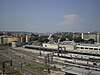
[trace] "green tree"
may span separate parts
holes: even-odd
[[[81,43],[85,43],[83,42],[86,40],[82,39],[80,41]]]
[[[66,38],[70,39],[68,40],[71,41],[73,40],[73,35],[72,34],[68,34],[67,36],[66,34]]]
[[[33,42],[34,41],[37,41],[39,37],[37,36],[36,36],[32,37]]]
[[[59,35],[54,35],[53,36],[52,35],[53,41],[58,42],[59,37],[57,36]]]
[[[45,38],[44,40],[43,38],[43,42],[47,43],[48,41],[49,43],[49,40]]]
[[[45,43],[49,42],[48,37],[49,36],[43,35],[42,35],[38,37],[38,41],[42,43],[44,43],[45,41]]]
[[[78,43],[82,42],[82,41],[81,37],[77,37],[73,39],[75,40],[74,41]]]
[[[61,42],[66,41],[66,38],[64,37],[63,36],[60,40]]]
[[[94,44],[95,40],[91,38],[88,40],[89,43]]]

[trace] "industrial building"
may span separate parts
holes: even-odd
[[[58,47],[63,50],[75,50],[76,49],[76,45],[73,44],[73,41],[64,41],[66,42],[53,43],[43,43],[43,47],[45,48],[58,49]]]
[[[100,33],[93,33],[87,32],[89,33],[83,33],[81,34],[81,38],[85,40],[94,39],[94,40],[96,43],[100,43]]]

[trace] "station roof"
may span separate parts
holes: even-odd
[[[70,66],[66,67],[64,67],[63,66],[62,71],[73,74],[82,75],[100,75],[100,71],[89,70],[87,69],[81,68]]]

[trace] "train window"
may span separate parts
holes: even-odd
[[[97,63],[93,63],[93,65],[97,65]]]
[[[93,48],[88,48],[91,50],[93,50]]]
[[[84,48],[87,49],[89,48]]]
[[[44,46],[47,47],[47,45]]]
[[[78,50],[80,47],[77,47]]]
[[[81,47],[81,49],[84,49],[84,47]]]
[[[98,48],[94,48],[94,50],[98,50]]]
[[[89,70],[91,68],[86,67],[84,68]]]

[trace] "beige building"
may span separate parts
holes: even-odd
[[[3,40],[3,44],[12,43],[13,41],[17,41],[20,42],[20,38],[18,37],[13,36],[15,37],[12,36],[6,36],[8,37],[3,37],[2,42]]]
[[[19,45],[18,41],[13,41],[12,43],[12,47],[17,47]]]
[[[28,43],[29,39],[28,35],[26,35],[26,43]]]
[[[81,34],[82,39],[87,40],[89,40],[91,38],[95,40],[96,40],[96,34],[92,33],[82,33],[82,36]]]
[[[64,50],[75,50],[76,48],[76,46],[71,44],[56,44],[58,43],[53,44],[47,43],[43,43],[43,47],[46,48],[55,49],[59,49],[57,48]]]
[[[46,48],[57,49],[59,47],[57,46],[59,45],[55,44],[43,43],[43,47]]]

